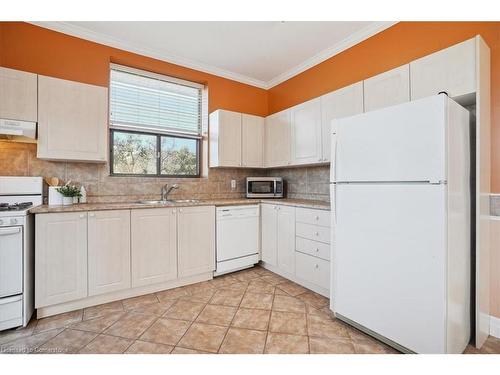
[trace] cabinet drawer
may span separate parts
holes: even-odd
[[[300,223],[313,224],[327,227],[331,227],[331,218],[330,211],[312,209],[302,208],[296,208],[296,222]]]
[[[0,323],[9,321],[14,319],[18,319],[22,318],[23,314],[22,307],[22,295],[10,297],[0,299]]]
[[[303,238],[309,239],[326,243],[330,243],[330,228],[310,224],[300,223],[296,223],[296,235]]]
[[[330,270],[330,262],[308,255],[297,252],[295,253],[296,259],[296,276],[299,278],[329,290]]]
[[[296,251],[297,251],[321,258],[325,260],[330,260],[330,245],[324,243],[303,238],[299,237],[296,237]]]

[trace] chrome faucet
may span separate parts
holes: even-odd
[[[173,184],[172,186],[168,187],[168,184],[165,184],[161,189],[161,199],[162,201],[166,201],[168,197],[172,190],[180,188],[178,184]]]

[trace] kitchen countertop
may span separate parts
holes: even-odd
[[[262,203],[276,204],[300,207],[326,210],[330,210],[330,203],[324,201],[300,199],[252,199],[243,198],[239,199],[217,199],[199,200],[196,202],[170,202],[167,204],[146,204],[135,202],[99,203],[93,203],[75,204],[67,206],[58,205],[54,206],[44,205],[38,206],[30,209],[29,212],[34,214],[53,213],[72,212],[93,211],[108,210],[131,209],[164,208],[179,207],[202,206],[210,205],[217,206],[240,205],[248,205]]]

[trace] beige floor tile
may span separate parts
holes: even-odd
[[[144,341],[136,340],[126,351],[125,353],[130,354],[168,354],[173,350],[173,346]]]
[[[180,298],[181,297],[189,296],[190,294],[186,288],[187,287],[178,287],[180,288],[176,288],[163,291],[159,292],[156,293],[157,298],[161,301],[176,299]]]
[[[37,320],[33,318],[26,327],[22,327],[13,329],[5,330],[0,332],[0,345],[18,339],[32,335],[35,328],[38,322]]]
[[[212,304],[218,305],[235,306],[239,305],[243,297],[244,291],[231,289],[227,289],[223,288],[216,291],[209,303]]]
[[[84,320],[91,319],[112,313],[123,312],[124,310],[123,305],[121,299],[120,301],[116,301],[87,308],[84,309],[84,313],[83,318]]]
[[[60,333],[65,329],[62,328],[58,328],[51,330],[25,337],[20,338],[0,345],[0,353],[24,354],[37,353],[40,346]]]
[[[248,286],[248,282],[244,282],[238,281],[238,282],[225,286],[224,289],[230,289],[237,290],[243,292],[245,292]]]
[[[252,269],[261,276],[274,275],[272,272],[260,266],[256,266]]]
[[[488,338],[481,348],[480,351],[481,354],[500,354],[500,339],[490,336]]]
[[[180,320],[164,318],[160,318],[140,336],[140,339],[144,341],[148,341],[175,346],[180,339],[184,335],[191,324],[190,322],[184,320]]]
[[[92,319],[86,320],[70,325],[69,328],[86,331],[98,333],[102,333],[102,332],[113,324],[125,314],[125,312],[114,312],[116,313],[111,313]]]
[[[351,354],[355,353],[354,345],[350,339],[342,338],[334,339],[319,337],[309,337],[310,351],[311,354]]]
[[[364,333],[352,327],[345,325],[346,329],[351,339],[354,346],[355,352],[358,354],[393,354],[398,352],[396,350]]]
[[[279,295],[275,295],[275,296],[272,308],[273,310],[280,311],[300,313],[305,313],[305,303],[295,297],[289,296]]]
[[[219,326],[199,323],[193,323],[179,343],[179,346],[187,348],[216,353],[217,352],[224,338],[227,328]]]
[[[131,339],[135,339],[139,337],[146,329],[150,327],[153,322],[158,318],[152,315],[139,314],[128,312],[122,317],[112,325],[103,332],[106,334]]]
[[[329,299],[316,293],[311,291],[307,291],[307,292],[301,294],[296,297],[298,298],[306,303],[311,305],[314,307],[318,308],[322,308],[329,305]]]
[[[260,279],[273,285],[278,285],[282,283],[288,282],[288,280],[278,275],[274,274],[270,275],[264,276],[263,275]]]
[[[268,328],[270,316],[270,311],[266,310],[252,309],[240,308],[236,313],[236,314],[231,325],[238,328],[243,328],[257,330],[267,330]]]
[[[202,292],[195,293],[193,294],[188,296],[182,297],[179,299],[186,300],[187,300],[195,302],[208,303],[215,293],[216,293],[217,289],[213,288],[215,289],[207,289],[206,291]]]
[[[79,353],[92,354],[117,354],[125,352],[129,346],[133,343],[133,340],[112,336],[101,334],[79,351]]]
[[[199,315],[196,320],[196,322],[210,324],[220,325],[225,326],[229,326],[235,314],[237,309],[236,307],[217,305],[206,305],[205,307]]]
[[[249,286],[248,284],[247,292],[258,293],[274,294],[275,290],[274,286],[266,282],[259,279],[255,279],[255,280],[250,281]]]
[[[126,299],[122,301],[125,310],[131,310],[142,307],[149,304],[158,303],[159,301],[155,294],[147,294],[149,295],[145,295]]]
[[[265,353],[274,354],[306,354],[309,352],[308,337],[306,336],[294,335],[278,333],[273,333],[269,332],[267,338],[265,350]]]
[[[284,291],[288,294],[292,296],[296,296],[300,294],[304,293],[308,291],[309,290],[293,282],[284,282],[286,283],[282,283],[276,288],[278,288]]]
[[[270,332],[284,333],[300,335],[307,335],[307,325],[306,314],[290,312],[272,311],[270,320],[269,329]]]
[[[350,339],[347,329],[346,325],[337,320],[326,320],[319,316],[315,315],[308,315],[308,332],[309,336],[322,337],[330,338],[334,339],[341,338],[346,338]]]
[[[213,287],[217,289],[219,288],[223,288],[229,285],[231,285],[239,282],[240,281],[230,275],[222,275],[224,276],[219,276],[211,280],[210,283]]]
[[[129,311],[131,312],[150,315],[160,316],[164,315],[167,310],[174,304],[175,304],[175,300],[165,300],[167,301],[147,304],[139,306]]]
[[[197,294],[205,292],[212,292],[216,288],[209,282],[211,281],[205,281],[203,282],[196,283],[194,284],[188,285],[185,287],[187,290],[189,294]]]
[[[202,310],[205,305],[204,303],[182,300],[178,300],[164,315],[164,317],[183,320],[194,321]]]
[[[197,350],[180,347],[175,347],[171,353],[172,354],[214,354],[212,353],[206,352]]]
[[[45,318],[39,320],[37,325],[34,330],[34,333],[37,333],[58,328],[65,327],[77,322],[81,321],[83,316],[83,310],[78,310],[70,312],[64,313]]]
[[[91,341],[97,336],[97,333],[70,329],[66,329],[58,335],[48,341],[39,348],[42,353],[60,354],[65,353],[75,353],[77,352]]]
[[[277,287],[275,289],[275,295],[281,295],[290,296],[290,295],[281,289]]]
[[[238,280],[242,282],[246,282],[260,277],[260,274],[251,269],[249,270],[245,270],[233,273],[232,276],[236,278]]]
[[[234,328],[230,328],[227,333],[219,351],[219,353],[228,354],[259,354],[263,353],[266,341],[267,332],[262,331]]]
[[[243,298],[241,302],[240,306],[245,308],[264,309],[271,309],[273,302],[274,295],[270,294],[254,293],[246,293]]]

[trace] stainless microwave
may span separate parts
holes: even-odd
[[[284,198],[284,190],[283,179],[280,177],[246,177],[246,198]]]

